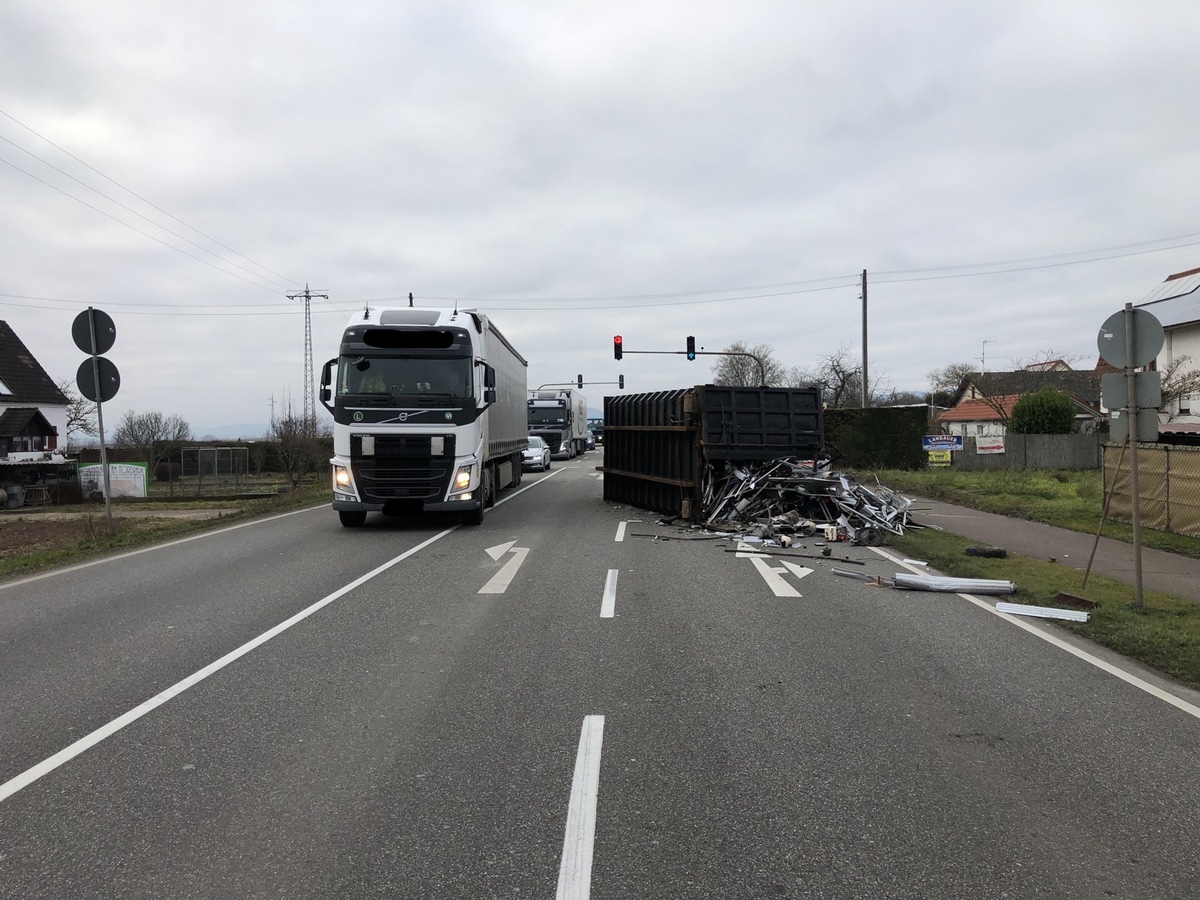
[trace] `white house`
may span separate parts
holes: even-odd
[[[1152,313],[1164,328],[1164,343],[1153,367],[1161,372],[1183,356],[1191,357],[1187,368],[1200,368],[1200,267],[1171,275],[1134,306]],[[1181,397],[1163,409],[1161,419],[1169,419],[1169,426],[1200,425],[1200,395],[1190,394]],[[1160,430],[1169,430],[1164,425]]]

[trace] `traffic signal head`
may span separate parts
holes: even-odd
[[[695,336],[688,336],[686,346],[688,360],[696,360],[696,353]]]
[[[614,338],[614,358],[618,360],[622,359],[622,336],[617,334]]]
[[[577,384],[578,388],[582,388],[584,382],[582,374],[577,374]]]

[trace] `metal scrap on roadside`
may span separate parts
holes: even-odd
[[[919,527],[908,518],[913,501],[880,484],[866,485],[852,476],[817,467],[813,462],[787,457],[761,462],[724,462],[708,464],[703,484],[703,526],[716,531],[754,533],[764,537],[779,535],[817,536],[829,541],[848,541],[869,546],[882,545],[886,533],[901,535],[906,527]]]

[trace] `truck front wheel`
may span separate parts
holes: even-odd
[[[366,518],[366,511],[339,511],[339,516],[341,524],[345,527],[358,527],[364,525]]]

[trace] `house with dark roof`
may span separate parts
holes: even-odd
[[[1014,405],[1021,397],[1047,387],[1062,391],[1071,397],[1075,405],[1075,417],[1079,432],[1095,431],[1102,418],[1099,375],[1094,372],[1072,370],[1061,359],[1034,364],[1018,371],[967,374],[962,379],[948,409],[937,416],[937,420],[952,434],[997,437],[1006,434]]]
[[[37,361],[7,322],[0,320],[0,458],[16,453],[44,452],[58,449],[60,440],[65,440],[69,400]]]

